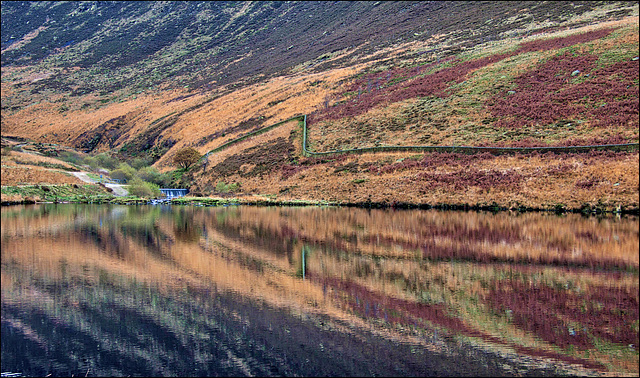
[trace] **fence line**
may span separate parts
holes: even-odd
[[[206,153],[203,158],[207,157],[211,154],[221,151],[234,144],[253,136],[261,134],[293,120],[297,120],[302,122],[303,135],[302,142],[302,152],[304,156],[323,156],[349,153],[402,152],[443,152],[478,153],[487,152],[495,154],[520,153],[545,152],[562,152],[566,153],[604,150],[619,151],[629,151],[638,150],[639,143],[614,144],[598,145],[570,146],[551,146],[529,147],[487,147],[465,146],[379,146],[349,149],[320,152],[316,152],[308,150],[307,145],[307,114],[292,117],[269,126],[256,130],[245,135],[231,140]]]

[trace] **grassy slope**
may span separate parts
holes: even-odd
[[[3,66],[3,134],[28,136],[99,151],[114,150],[131,155],[150,154],[160,158],[155,165],[164,170],[171,169],[171,158],[177,149],[191,144],[204,153],[236,137],[298,114],[310,114],[310,147],[316,151],[382,145],[558,145],[638,141],[638,78],[625,75],[627,67],[637,73],[638,37],[637,4],[630,11],[637,16],[618,21],[630,4],[608,4],[595,7],[585,3],[586,9],[558,7],[546,21],[539,6],[524,10],[482,8],[487,15],[465,23],[439,15],[441,33],[430,32],[405,42],[394,41],[354,51],[340,49],[301,61],[284,76],[266,76],[258,83],[245,82],[193,91],[174,85],[176,80],[165,78],[170,90],[131,91],[131,85],[105,95],[96,90],[85,95],[53,88],[48,78],[54,67],[61,69],[57,77],[83,84],[79,77],[91,73],[98,80],[104,73],[52,64],[50,59],[71,59],[67,53],[53,54],[37,66]],[[294,124],[251,139],[211,158],[207,169],[194,169],[192,191],[206,195],[215,194],[218,182],[241,184],[235,195],[265,195],[271,198],[327,200],[341,202],[408,202],[426,204],[498,204],[503,206],[544,208],[596,206],[609,210],[638,208],[638,153],[483,157],[477,158],[402,153],[368,154],[323,160],[302,158],[299,154],[300,133]],[[565,107],[572,111],[553,113],[546,118],[517,113],[509,99],[546,104],[536,95],[550,90],[563,91],[595,90],[584,107],[580,97]],[[591,111],[603,105],[614,110],[626,100],[633,105],[621,123],[600,125],[610,114]],[[570,76],[573,65],[560,70],[550,63],[567,52],[588,61],[570,61],[583,68],[579,76]],[[533,92],[525,78],[540,67],[552,67]],[[607,98],[599,92],[600,88],[627,85]],[[408,20],[424,17],[424,10],[410,10]],[[595,32],[595,38],[573,41],[571,37]],[[231,62],[228,71],[249,73],[253,68],[244,66],[245,71],[231,69],[239,66]],[[251,18],[266,10],[245,8]],[[478,29],[475,35],[459,33],[466,27]],[[117,76],[125,68],[111,67],[107,72]],[[538,43],[548,37],[567,44]],[[557,84],[553,79],[557,71],[567,81]],[[271,46],[279,50],[289,42],[279,40]],[[435,91],[424,82],[444,85]],[[451,80],[441,74],[448,70],[455,74]],[[332,118],[325,115],[342,111],[341,116]],[[108,58],[94,64],[101,67],[109,62]],[[367,27],[359,26],[354,38]],[[534,121],[521,123],[524,116]],[[612,32],[598,35],[603,28]],[[169,47],[164,56],[173,56]],[[617,68],[607,73],[603,67]],[[418,88],[418,95],[407,93]],[[626,61],[624,68],[614,65]]]
[[[293,123],[289,128],[270,132],[211,156],[206,169],[196,171],[196,191],[211,193],[218,182],[239,183],[242,193],[261,194],[286,200],[298,198],[364,203],[368,202],[472,205],[487,206],[493,204],[516,208],[568,208],[638,209],[638,153],[545,154],[505,156],[397,153],[351,155],[326,158],[301,158],[299,148],[301,136],[299,129]],[[626,123],[599,124],[602,119],[583,111],[569,112],[569,121],[542,124],[490,126],[501,118],[481,122],[491,116],[485,104],[497,93],[519,88],[504,84],[516,77],[526,77],[538,67],[569,51],[587,52],[601,57],[597,64],[608,68],[621,61],[637,70],[637,52],[638,31],[636,18],[623,23],[613,23],[579,30],[593,35],[569,46],[563,46],[575,33],[558,33],[547,38],[560,44],[548,43],[537,51],[529,51],[487,64],[461,78],[452,95],[418,97],[399,102],[389,102],[394,86],[379,96],[376,92],[361,94],[361,100],[354,91],[327,109],[322,108],[310,116],[321,120],[309,123],[311,149],[317,151],[387,145],[481,145],[532,146],[638,142],[637,79],[616,71],[610,75],[610,88],[621,81],[635,89],[628,95],[613,96],[608,105],[631,98],[636,104]],[[498,56],[511,49],[535,44],[540,38],[515,45],[503,45],[490,51],[480,50],[486,57]],[[564,76],[567,84],[558,91],[570,90],[577,85],[565,68]],[[415,71],[416,79],[405,81],[407,88],[431,72],[420,75]],[[375,102],[376,97],[387,96],[373,107],[366,107],[367,101]],[[598,32],[618,27],[603,37]],[[479,60],[472,54],[467,54],[468,61]],[[376,79],[359,80],[363,84]],[[507,115],[503,120],[512,120],[513,116]],[[385,77],[384,69],[377,77]],[[350,82],[343,87],[355,87]],[[600,95],[595,93],[592,102]]]
[[[92,184],[87,184],[69,173],[86,169],[53,157],[62,152],[72,150],[58,145],[11,141],[3,138],[2,143],[3,150],[1,158],[0,177],[2,188],[0,199],[2,204],[42,202],[51,202],[78,201],[83,202],[92,201],[100,198],[105,199],[112,197],[106,188]]]

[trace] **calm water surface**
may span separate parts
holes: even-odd
[[[638,375],[638,238],[639,218],[631,216],[586,217],[574,215],[375,210],[322,207],[202,207],[45,204],[2,208],[2,270],[1,372],[29,376],[389,376]]]

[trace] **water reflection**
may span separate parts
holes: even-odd
[[[50,205],[2,208],[2,371],[36,375],[445,375],[583,374],[592,370],[638,374],[638,217],[586,217],[572,215],[373,210],[330,208],[221,207]]]

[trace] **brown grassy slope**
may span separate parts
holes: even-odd
[[[547,154],[504,156],[481,155],[389,153],[340,156],[326,159],[299,157],[300,130],[296,127],[277,129],[244,142],[212,156],[207,168],[197,167],[192,192],[215,193],[218,182],[240,184],[238,194],[274,196],[279,199],[306,199],[353,203],[379,202],[392,203],[491,205],[553,209],[558,205],[576,209],[586,205],[612,210],[622,207],[628,209],[638,208],[638,153],[562,154]]]
[[[212,157],[207,170],[194,172],[192,189],[203,194],[213,194],[218,181],[241,184],[238,194],[267,194],[287,198],[320,199],[350,202],[405,202],[435,204],[492,204],[552,208],[559,203],[574,208],[587,205],[613,209],[619,206],[633,208],[638,206],[638,154],[565,155],[494,157],[469,160],[459,156],[451,156],[441,161],[426,155],[404,154],[370,154],[332,159],[328,161],[300,158],[299,153],[300,134],[295,125],[276,130]],[[489,100],[512,89],[520,92],[516,81],[553,59],[569,52],[599,57],[595,66],[613,66],[616,59],[631,60],[637,53],[638,17],[632,17],[619,21],[606,22],[578,29],[487,43],[458,55],[458,66],[484,58],[490,63],[465,71],[465,76],[455,77],[456,85],[447,84],[447,96],[430,96],[397,102],[382,102],[362,114],[329,121],[310,122],[309,146],[316,151],[377,145],[423,144],[512,145],[556,145],[592,142],[638,141],[637,110],[628,123],[604,127],[596,125],[599,120],[576,113],[568,120],[528,124],[518,128],[498,126],[498,122],[514,118],[492,115]],[[78,111],[61,111],[56,101],[38,103],[2,119],[2,133],[34,137],[38,140],[71,143],[100,137],[95,150],[117,149],[126,143],[158,145],[168,142],[174,146],[155,164],[164,171],[171,169],[171,158],[177,149],[191,144],[204,153],[235,137],[297,114],[310,113],[321,114],[358,100],[353,85],[360,75],[377,71],[383,75],[389,70],[419,77],[455,66],[442,60],[424,71],[412,73],[412,66],[432,62],[434,57],[416,53],[446,45],[447,36],[423,42],[414,42],[399,46],[366,63],[350,62],[351,68],[329,70],[322,73],[310,73],[303,64],[291,74],[234,90],[232,86],[207,93],[172,91],[134,96],[123,102],[103,104],[85,97],[89,105]],[[553,46],[512,55],[513,51],[548,40],[571,41],[574,35],[613,29],[606,36],[565,46]],[[569,79],[562,92],[589,81],[584,75]],[[3,81],[3,95],[12,93],[11,83]],[[632,95],[637,99],[637,79],[631,78]],[[630,80],[615,71],[611,79]],[[491,60],[502,53],[509,58]],[[410,80],[398,85],[411,85]]]
[[[233,86],[219,87],[207,92],[180,90],[147,92],[127,96],[120,90],[104,95],[94,93],[71,97],[63,91],[30,99],[31,105],[16,112],[5,113],[2,122],[2,134],[29,137],[42,142],[55,142],[78,146],[95,137],[102,137],[95,151],[120,148],[126,143],[159,145],[171,139],[178,143],[159,165],[164,166],[176,149],[184,145],[195,145],[203,152],[224,142],[233,135],[228,131],[252,119],[264,117],[265,122],[273,123],[299,112],[310,113],[324,107],[326,99],[328,104],[354,97],[342,95],[349,82],[337,87],[338,82],[361,73],[434,62],[439,58],[453,57],[453,51],[462,52],[461,59],[497,54],[513,49],[516,45],[545,38],[560,37],[597,28],[637,25],[636,17],[579,28],[514,38],[512,33],[502,35],[500,40],[493,39],[464,49],[455,46],[456,33],[436,35],[427,40],[402,44],[365,56],[355,57],[343,52],[328,53],[322,64],[340,61],[346,68],[313,73],[314,59],[293,68],[288,75],[237,90]],[[458,89],[456,95],[437,103],[423,104],[412,101],[387,115],[383,109],[373,109],[375,114],[363,115],[364,119],[344,119],[334,125],[323,125],[329,130],[338,128],[344,144],[399,144],[420,142],[424,144],[482,142],[472,135],[486,134],[487,143],[497,142],[502,134],[492,130],[492,121],[485,108],[477,106],[487,101],[486,95],[503,85],[508,85],[515,75],[552,54],[547,51],[524,57],[518,61],[500,62],[471,74]],[[28,89],[49,75],[60,74],[54,66],[47,72],[28,66],[16,67],[2,67],[2,102],[27,101]],[[157,135],[145,135],[158,119],[172,115],[180,114],[176,121]],[[530,130],[505,135],[508,141],[537,136]],[[354,126],[363,122],[374,129],[364,138],[353,139],[362,135]],[[619,38],[637,49],[637,26],[634,35]],[[519,32],[529,33],[551,27],[545,24],[531,23],[531,28]],[[317,140],[327,146],[339,144],[329,135]],[[541,139],[553,142],[558,130],[551,130],[551,135]],[[407,124],[404,133],[397,132],[398,122]],[[577,135],[591,133],[583,130],[589,123],[580,125]],[[612,46],[600,46],[598,51],[588,51],[595,54]],[[627,132],[624,137],[633,138],[635,134]],[[76,67],[66,71],[82,70]]]
[[[107,194],[106,189],[97,185],[87,188],[85,183],[70,173],[72,171],[78,171],[77,167],[57,158],[43,155],[43,154],[54,154],[71,151],[68,147],[50,144],[42,144],[26,142],[18,142],[2,138],[2,153],[0,157],[0,183],[3,188],[0,199],[3,204],[18,203],[36,201],[46,201],[59,196],[71,196],[71,192],[79,196],[88,196],[96,194]]]
[[[16,151],[4,152],[1,158],[1,184],[4,186],[12,186],[30,184],[80,184],[83,182],[74,176],[69,174],[66,170],[76,169],[67,163],[58,159],[25,152]]]
[[[43,168],[31,167],[7,167],[3,166],[1,173],[2,177],[1,182],[3,186],[9,186],[35,184],[81,184],[82,181],[64,172],[57,171]]]
[[[493,203],[509,207],[553,208],[559,205],[572,208],[595,206],[612,210],[619,207],[638,208],[638,153],[616,153],[516,156],[475,156],[430,154],[392,153],[335,157],[327,160],[299,157],[300,131],[294,127],[287,132],[276,130],[212,156],[205,173],[197,172],[194,190],[211,194],[218,182],[239,183],[241,193],[274,195],[284,199],[300,198],[350,202],[404,202],[426,204],[452,204],[489,205]],[[504,91],[504,78],[522,77],[570,49],[600,56],[599,66],[612,66],[608,52],[614,51],[623,56],[637,54],[637,17],[624,21],[583,28],[580,33],[613,30],[586,42],[573,38],[582,34],[562,32],[544,38],[551,41],[543,50],[523,53],[467,73],[462,86],[452,97],[412,99],[387,105],[384,101],[362,114],[309,124],[309,147],[316,151],[382,145],[558,145],[638,141],[637,110],[628,123],[603,126],[596,125],[602,118],[572,118],[569,123],[537,124],[516,128],[492,126],[489,110],[483,106],[495,92]],[[611,77],[629,81],[636,90],[630,94],[637,99],[637,79],[615,74]],[[358,100],[352,92],[334,107],[338,109]],[[567,47],[553,45],[573,40],[579,41]],[[314,113],[319,115],[334,110],[321,107]],[[526,46],[541,42],[534,38]],[[494,55],[508,48],[503,45]],[[353,87],[349,80],[342,87]]]
[[[412,67],[383,71],[350,81],[339,103],[331,108],[316,112],[309,118],[310,134],[318,151],[385,145],[430,145],[531,146],[638,142],[638,59],[638,18],[629,19],[613,22],[514,41],[509,44],[503,41],[463,54],[458,61],[435,63],[416,61]]]
[[[256,126],[266,126],[295,115],[313,112],[335,88],[337,82],[355,73],[357,67],[327,71],[319,74],[300,74],[276,78],[266,82],[221,95],[211,94],[196,94],[178,91],[163,92],[156,95],[138,95],[135,99],[74,112],[58,112],[59,105],[45,102],[34,105],[3,119],[2,130],[5,135],[28,137],[41,142],[57,142],[70,145],[97,135],[95,131],[106,132],[94,152],[120,148],[125,142],[144,139],[145,132],[153,126],[178,114],[177,120],[159,134],[156,143],[170,139],[178,142],[156,165],[161,168],[170,168],[171,159],[176,150],[187,145],[195,146],[204,153],[249,130],[238,126],[251,120],[262,119]],[[90,133],[87,138],[82,138],[83,133]],[[123,118],[120,126],[117,118]]]

